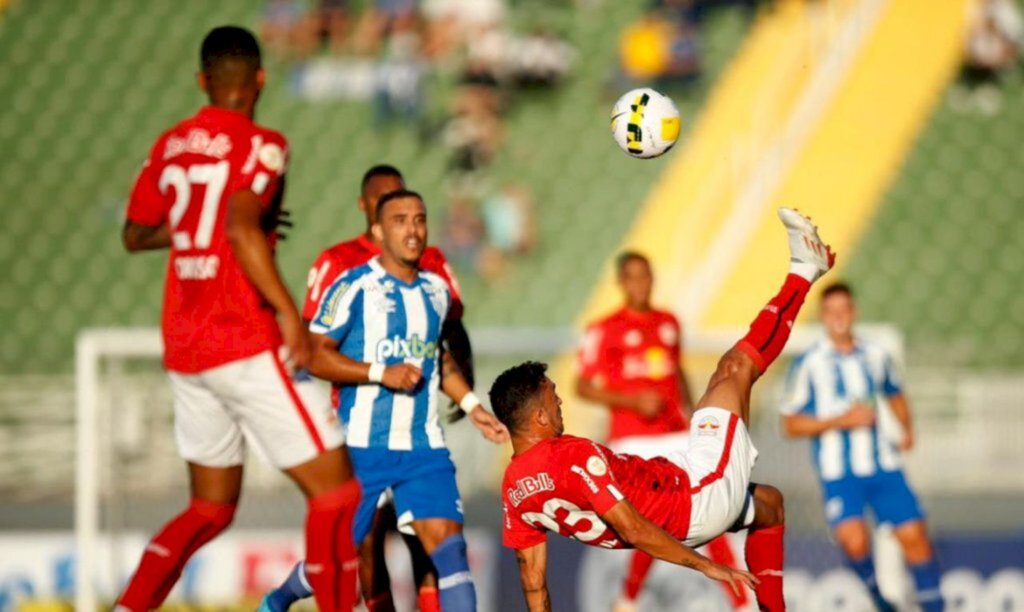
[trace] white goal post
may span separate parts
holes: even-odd
[[[116,461],[109,446],[118,435],[110,431],[113,425],[131,427],[132,417],[119,414],[115,422],[111,413],[125,408],[120,404],[139,405],[134,411],[146,413],[154,402],[164,411],[160,427],[167,427],[170,410],[168,395],[155,395],[153,385],[165,386],[162,376],[156,377],[163,346],[160,331],[155,328],[98,328],[82,330],[77,339],[75,357],[76,447],[75,486],[75,533],[77,557],[75,567],[75,610],[95,610],[100,599],[113,595],[97,588],[100,576],[110,576],[102,564],[109,563],[109,542],[104,539],[104,520],[105,474],[109,478],[107,462]],[[477,328],[470,331],[477,363],[479,384],[490,383],[487,378],[518,358],[550,358],[575,350],[578,338],[574,330],[566,327],[550,328]],[[706,358],[708,362],[734,344],[745,333],[743,328],[706,331],[688,330],[685,340],[686,355]],[[862,325],[859,331],[885,344],[902,357],[904,340],[898,330],[887,325]],[[806,348],[821,334],[818,326],[797,326],[785,352],[792,354]],[[452,445],[455,461],[476,465],[487,458],[482,453],[497,454],[497,450],[466,451],[467,444]],[[132,387],[132,369],[125,367],[134,361],[146,363],[147,386]],[[173,437],[168,430],[158,438],[166,439],[157,452],[172,455]],[[143,469],[142,479],[161,480],[164,472],[156,472],[151,476]],[[466,460],[465,452],[478,452]],[[476,477],[485,480],[489,476],[484,473]],[[692,385],[701,380],[699,372]]]

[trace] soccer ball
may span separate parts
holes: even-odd
[[[621,149],[632,156],[640,158],[654,158],[666,153],[675,144],[680,132],[680,119],[678,110],[670,98],[650,88],[639,88],[628,92],[615,103],[611,113],[611,131],[616,142]]]

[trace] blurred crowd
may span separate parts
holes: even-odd
[[[761,2],[757,0],[654,0],[649,3],[649,7],[637,20],[624,29],[619,42],[620,71],[617,86],[651,86],[662,88],[692,84],[702,73],[701,24],[711,10],[726,6],[743,6],[751,16]]]
[[[952,100],[954,107],[962,111],[971,111],[989,115],[998,114],[1003,105],[1002,84],[1017,73],[1021,58],[1021,49],[1024,44],[1024,19],[1020,6],[1016,0],[975,0],[971,7],[965,53],[965,60],[959,86],[953,89]]]
[[[497,186],[488,172],[504,147],[505,119],[519,92],[555,88],[569,78],[575,57],[574,48],[541,19],[514,29],[504,0],[312,0],[267,0],[262,31],[264,42],[276,57],[295,63],[292,85],[298,95],[310,99],[348,98],[372,100],[373,118],[380,126],[396,121],[414,125],[425,141],[441,143],[447,152],[446,189],[450,198],[443,235],[453,260],[487,280],[499,280],[508,260],[528,252],[534,244],[532,198],[526,186],[513,184]]]

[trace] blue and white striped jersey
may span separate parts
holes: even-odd
[[[381,266],[378,257],[365,264],[345,272],[323,293],[316,317],[310,324],[310,331],[328,336],[338,342],[339,352],[357,361],[390,365],[409,363],[422,369],[423,380],[412,393],[396,392],[377,384],[341,385],[337,393],[339,414],[346,427],[346,442],[349,447],[400,450],[440,449],[446,447],[438,413],[440,332],[450,306],[450,295],[445,281],[437,275],[421,271],[413,283],[407,283],[389,274]]]
[[[812,451],[820,477],[827,482],[847,477],[868,477],[879,471],[896,471],[902,465],[895,442],[880,429],[879,424],[888,408],[888,397],[901,393],[902,384],[890,354],[881,346],[858,339],[852,353],[840,354],[828,339],[823,339],[795,359],[790,367],[785,398],[779,411],[784,415],[805,414],[823,419],[839,416],[857,402],[875,407],[879,414],[874,426],[845,430],[829,430],[812,440]]]

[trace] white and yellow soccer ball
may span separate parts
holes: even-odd
[[[615,103],[611,115],[611,128],[614,139],[621,149],[632,156],[640,158],[652,158],[660,156],[670,150],[677,140],[680,132],[680,118],[678,109],[670,98],[650,88],[639,88],[628,92]]]

